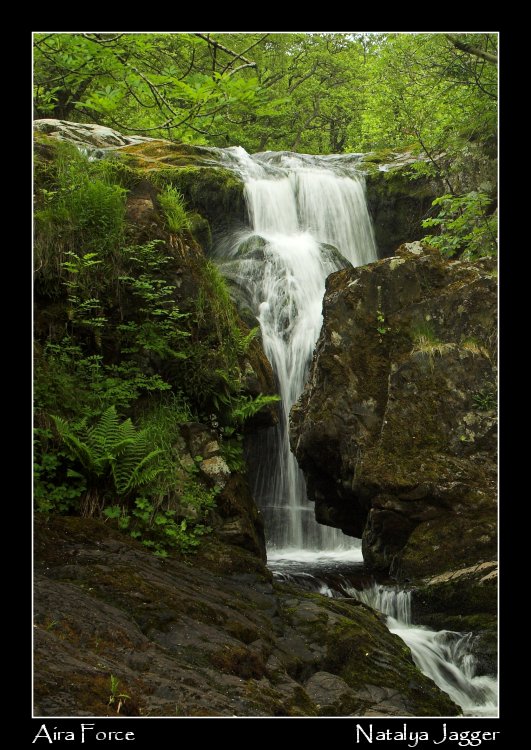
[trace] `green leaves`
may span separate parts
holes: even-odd
[[[192,523],[185,518],[179,520],[177,511],[158,507],[144,496],[136,498],[133,509],[130,513],[120,506],[116,505],[106,508],[103,513],[109,520],[117,520],[120,528],[128,532],[130,537],[138,541],[155,555],[163,559],[168,557],[169,551],[176,550],[186,554],[195,551],[199,545],[202,537],[210,532],[211,528],[198,521]],[[199,511],[199,519],[203,518],[205,512],[213,506],[212,491],[201,490],[196,483],[196,506]]]
[[[439,233],[427,235],[423,238],[424,242],[441,250],[442,254],[448,257],[459,255],[466,259],[474,259],[495,254],[497,250],[497,216],[492,210],[492,200],[484,193],[472,191],[466,194],[455,196],[446,194],[435,199],[431,205],[439,209],[437,216],[428,218],[422,221],[422,227],[439,227]]]
[[[279,395],[267,395],[261,394],[256,397],[241,395],[233,399],[231,403],[231,414],[232,418],[236,424],[242,424],[249,419],[266,406],[280,401]]]
[[[98,113],[109,114],[118,109],[122,103],[126,95],[126,91],[110,85],[108,85],[101,89],[90,93],[83,101],[75,102],[76,107],[82,109],[88,109]]]
[[[158,201],[162,208],[165,215],[169,230],[175,233],[180,233],[190,227],[190,220],[185,207],[183,195],[172,185],[166,185],[158,195]]]
[[[87,116],[111,127],[189,142],[219,145],[241,144],[250,151],[272,149],[322,153],[408,147],[436,151],[470,138],[477,139],[496,130],[497,67],[456,47],[444,34],[432,33],[327,33],[213,34],[208,36],[184,33],[107,35],[97,33],[35,34],[35,103],[37,116],[70,119]],[[455,35],[466,45],[496,55],[497,34],[466,34]]]
[[[138,432],[130,419],[120,422],[115,406],[110,406],[92,427],[87,428],[85,420],[75,429],[65,420],[58,416],[52,416],[59,436],[68,449],[71,458],[81,465],[83,474],[89,482],[97,482],[102,478],[111,479],[118,495],[124,496],[142,486],[150,484],[163,468],[153,465],[153,461],[162,451],[150,449],[145,433]]]

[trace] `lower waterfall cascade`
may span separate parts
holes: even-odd
[[[333,598],[353,598],[386,615],[388,630],[402,639],[410,649],[414,662],[421,672],[430,678],[460,706],[465,716],[497,716],[498,690],[497,680],[494,676],[477,674],[477,661],[473,651],[474,634],[443,630],[438,631],[413,623],[411,613],[411,591],[376,583],[362,573],[361,553],[358,572],[353,576],[353,565],[346,565],[339,556],[334,567],[332,560],[315,555],[306,559],[305,568],[287,559],[274,557],[269,563],[276,579]]]
[[[423,626],[413,624],[411,616],[411,591],[401,590],[391,587],[374,584],[370,587],[359,590],[347,585],[344,589],[346,593],[376,609],[387,616],[387,625],[391,633],[398,635],[409,646],[415,663],[422,672],[429,677],[461,707],[465,715],[479,715],[492,716],[497,714],[497,681],[493,676],[478,675],[476,659],[472,651],[473,633],[463,633],[446,630],[437,631]]]

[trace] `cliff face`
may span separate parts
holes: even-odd
[[[486,260],[476,263],[444,261],[439,254],[414,243],[402,247],[396,256],[364,267],[339,272],[329,277],[323,306],[324,322],[306,389],[291,413],[291,445],[308,479],[308,489],[318,520],[362,538],[365,560],[376,569],[388,570],[401,581],[417,579],[492,558],[496,552],[496,275],[494,262]]]
[[[497,173],[496,143],[469,143],[459,154],[451,159],[445,154],[436,155],[433,163],[407,150],[399,151],[385,151],[366,154],[361,162],[361,168],[366,174],[367,203],[373,223],[379,257],[390,257],[402,243],[421,240],[430,231],[422,227],[422,220],[432,215],[432,200],[450,191],[455,195],[472,191],[482,191],[496,201]],[[442,180],[441,173],[447,175],[446,180]]]

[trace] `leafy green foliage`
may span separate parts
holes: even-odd
[[[164,272],[172,260],[164,251],[164,244],[158,239],[142,245],[123,248],[122,255],[128,262],[131,270],[130,275],[119,276],[119,281],[130,291],[139,304],[137,311],[137,319],[118,325],[117,330],[121,335],[124,347],[122,351],[127,354],[139,354],[147,352],[163,357],[167,356],[178,359],[186,359],[186,353],[181,347],[183,340],[190,334],[182,328],[182,322],[187,316],[181,313],[175,302],[175,285],[167,283]]]
[[[110,676],[110,693],[108,703],[109,706],[114,706],[115,703],[117,703],[116,714],[120,713],[121,708],[126,702],[131,697],[123,692],[119,692],[119,679],[112,674]]]
[[[37,204],[35,214],[35,255],[36,282],[42,284],[45,279],[62,277],[61,268],[72,275],[84,271],[77,263],[76,258],[93,258],[92,253],[108,255],[123,240],[126,189],[110,181],[112,174],[100,165],[104,162],[90,162],[74,147],[69,144],[62,144],[57,147],[57,155],[54,161],[53,179],[48,181],[48,187],[41,187],[37,195]]]
[[[241,395],[237,398],[233,400],[231,416],[235,424],[242,424],[253,416],[264,407],[280,401],[279,395],[267,395],[261,394],[254,398],[250,396]]]
[[[35,428],[34,467],[34,499],[37,512],[44,513],[52,512],[62,514],[77,509],[80,499],[86,489],[86,481],[82,475],[68,467],[68,457],[66,452],[53,450],[50,443],[53,436],[51,430],[40,428]]]
[[[158,196],[158,200],[164,212],[168,226],[171,232],[179,233],[186,229],[190,228],[190,219],[186,210],[183,196],[173,185],[166,185]]]
[[[52,416],[59,436],[66,447],[70,457],[77,464],[89,483],[97,484],[104,480],[112,478],[114,489],[118,495],[126,496],[128,493],[152,482],[162,469],[152,463],[159,454],[160,450],[151,450],[145,434],[137,430],[130,419],[120,422],[115,407],[111,406],[101,416],[97,423],[88,428],[85,419],[76,429],[59,416]]]
[[[424,236],[423,241],[441,250],[442,254],[448,257],[458,255],[471,260],[495,254],[497,247],[497,222],[495,213],[489,212],[492,202],[486,194],[473,191],[464,195],[454,196],[446,194],[435,199],[432,205],[439,208],[438,216],[425,219],[422,223],[423,227],[439,227],[439,234]]]
[[[222,455],[231,453],[233,470],[245,470],[241,433],[245,420],[273,399],[266,397],[254,399],[242,393],[243,359],[258,329],[249,330],[240,323],[225,283],[214,265],[198,257],[190,271],[200,290],[195,298],[185,298],[187,313],[179,309],[180,292],[175,283],[182,265],[169,242],[154,240],[139,244],[128,243],[124,226],[102,240],[97,220],[83,225],[83,241],[68,212],[57,213],[57,221],[37,222],[37,241],[45,235],[51,254],[48,269],[53,289],[39,282],[40,299],[55,299],[48,324],[38,326],[35,353],[35,404],[36,410],[35,485],[36,510],[43,513],[103,514],[161,558],[173,551],[193,552],[211,528],[209,524],[219,487],[212,488],[200,468],[202,457],[191,459],[180,429],[185,422],[210,422],[218,431]],[[117,169],[97,169],[83,157],[61,148],[49,169],[37,202],[58,211],[64,186],[99,179],[112,189],[105,194],[113,196],[114,180],[129,179]],[[169,197],[165,210],[183,205],[178,193],[166,185],[161,194]]]
[[[223,441],[221,445],[221,454],[231,471],[246,472],[246,464],[244,456],[243,436],[240,430],[244,423],[265,407],[280,401],[280,397],[276,395],[267,395],[261,394],[256,397],[241,395],[227,399],[230,409],[229,423],[222,427],[221,433],[223,437]]]
[[[239,320],[225,280],[215,265],[208,260],[200,269],[201,278],[199,292],[195,301],[192,318],[194,323],[188,343],[187,356],[182,368],[182,390],[188,394],[193,394],[201,411],[206,414],[214,412],[220,414],[223,422],[229,423],[233,398],[240,394],[242,387],[241,358],[246,352],[258,329],[246,330]]]
[[[227,117],[236,118],[250,111],[262,112],[275,111],[267,91],[261,86],[251,67],[244,63],[245,72],[241,74],[242,61],[236,52],[226,54],[211,44],[206,36],[194,34],[147,34],[54,33],[34,35],[35,66],[34,93],[35,106],[38,117],[56,117],[62,119],[82,118],[100,122],[122,130],[141,130],[186,141],[203,139],[211,129],[224,129]]]
[[[37,116],[96,121],[123,131],[136,132],[182,141],[226,146],[238,143],[250,151],[286,149],[316,153],[411,147],[434,157],[442,150],[453,153],[462,144],[495,134],[497,89],[496,64],[497,34],[458,34],[463,45],[485,52],[491,59],[469,53],[443,33],[304,33],[160,34],[35,34],[35,103]]]
[[[496,387],[491,384],[487,384],[483,389],[474,394],[473,398],[476,408],[480,411],[489,411],[496,408],[497,404],[497,396]]]
[[[214,505],[215,490],[207,490],[195,482],[191,482],[182,501],[197,509],[196,519],[180,518],[178,511],[159,507],[145,497],[138,497],[134,502],[133,510],[129,512],[119,505],[107,507],[103,512],[107,518],[117,520],[119,528],[125,531],[134,539],[138,540],[158,557],[166,558],[173,548],[185,554],[195,551],[200,544],[201,537],[213,530],[200,521]]]

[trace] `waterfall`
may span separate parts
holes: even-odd
[[[322,301],[327,275],[342,268],[366,264],[378,259],[365,199],[363,179],[356,170],[358,155],[322,156],[269,152],[251,156],[240,148],[220,149],[217,157],[243,178],[250,225],[217,243],[216,260],[242,305],[260,325],[265,352],[275,372],[281,397],[281,417],[277,427],[268,429],[255,450],[260,459],[254,471],[254,497],[264,513],[268,546],[268,564],[277,580],[331,597],[355,598],[386,614],[388,630],[402,638],[409,647],[415,664],[458,704],[467,716],[497,715],[497,679],[477,674],[472,633],[433,630],[411,623],[411,592],[387,586],[369,584],[363,568],[360,541],[350,539],[337,530],[316,524],[312,505],[307,501],[304,477],[290,451],[288,433],[290,408],[301,394],[322,323]]]
[[[322,324],[322,302],[327,275],[350,265],[362,265],[377,259],[373,232],[365,201],[363,177],[356,170],[357,155],[335,156],[315,156],[268,152],[251,156],[239,147],[219,152],[229,167],[239,173],[244,181],[250,229],[239,232],[219,244],[215,254],[221,270],[241,295],[251,313],[259,323],[265,352],[276,375],[281,401],[279,424],[265,435],[259,448],[260,460],[254,474],[254,496],[264,515],[268,548],[279,550],[337,550],[353,548],[355,543],[336,529],[320,525],[315,521],[313,505],[307,501],[305,479],[289,447],[289,411],[303,390],[313,352]]]
[[[390,587],[375,584],[364,589],[360,590],[348,585],[341,586],[344,592],[387,615],[387,625],[390,631],[400,637],[409,647],[416,666],[429,677],[461,707],[465,715],[478,716],[495,716],[497,712],[497,682],[494,677],[476,674],[477,661],[472,651],[474,633],[463,633],[447,630],[435,631],[429,628],[412,624],[411,619],[411,592]]]

